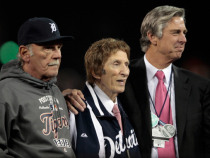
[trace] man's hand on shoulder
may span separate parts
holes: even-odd
[[[78,110],[83,112],[86,107],[86,104],[84,102],[85,99],[83,94],[80,90],[76,89],[66,89],[62,91],[62,93],[65,99],[69,110],[76,115],[77,113],[78,115]]]

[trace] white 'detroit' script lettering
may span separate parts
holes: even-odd
[[[116,140],[114,143],[113,140],[109,137],[104,137],[105,141],[106,139],[109,144],[111,149],[111,153],[110,151],[111,154],[110,157],[112,157],[116,154],[112,151],[116,151],[117,154],[121,154],[121,152],[123,152],[127,149],[125,148],[131,149],[129,148],[133,148],[133,147],[138,145],[137,138],[136,140],[134,130],[130,130],[130,134],[131,133],[127,138],[126,136],[126,144],[123,144],[123,142],[122,138],[123,138],[121,133],[119,130],[119,134],[116,136]]]

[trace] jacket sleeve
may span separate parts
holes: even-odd
[[[13,158],[12,156],[8,155],[8,150],[7,143],[8,145],[8,140],[10,133],[7,131],[10,131],[10,126],[9,115],[7,114],[6,107],[8,107],[4,104],[0,102],[0,126],[1,124],[0,131],[0,157],[3,158],[1,157],[8,158]]]
[[[203,105],[204,111],[204,120],[203,118],[204,124],[204,135],[205,151],[205,157],[210,157],[210,83],[209,81],[207,87],[206,85],[206,89],[203,99],[203,103],[204,107]]]

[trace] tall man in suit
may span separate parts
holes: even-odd
[[[161,70],[165,73],[164,84],[168,92],[172,123],[170,124],[172,131],[166,131],[166,133],[170,134],[173,141],[172,146],[169,148],[174,151],[174,155],[169,155],[165,157],[185,158],[210,157],[210,81],[189,71],[177,67],[172,63],[181,57],[187,41],[186,36],[187,30],[185,24],[185,9],[166,5],[164,6],[159,6],[148,12],[143,21],[141,27],[141,37],[140,42],[142,50],[145,54],[142,58],[131,61],[130,68],[130,75],[127,81],[125,92],[119,95],[121,100],[125,106],[123,107],[127,114],[136,132],[137,137],[141,150],[142,156],[146,158],[150,157],[155,158],[160,158],[159,149],[162,148],[167,152],[168,148],[164,148],[168,141],[168,137],[163,134],[163,130],[164,125],[156,112],[155,99],[155,93],[158,80],[155,75],[157,71]],[[77,91],[71,91],[71,98],[69,94],[69,100],[79,109],[83,109],[78,105],[82,102],[77,100],[78,96],[75,93],[82,95]],[[75,108],[68,103],[70,109],[74,112]],[[164,104],[162,105],[164,112]]]

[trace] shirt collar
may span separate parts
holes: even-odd
[[[158,70],[162,70],[163,71],[165,75],[165,80],[163,81],[167,84],[169,84],[170,76],[172,68],[172,64],[171,64],[167,67],[163,69],[158,69],[151,64],[149,62],[146,58],[146,55],[144,55],[144,61],[146,66],[146,70],[147,76],[148,81],[152,80],[155,76],[155,75]]]
[[[104,106],[108,112],[112,114],[112,111],[114,104],[117,104],[117,98],[115,103],[113,103],[113,101],[98,87],[95,83],[93,88],[95,92]]]

